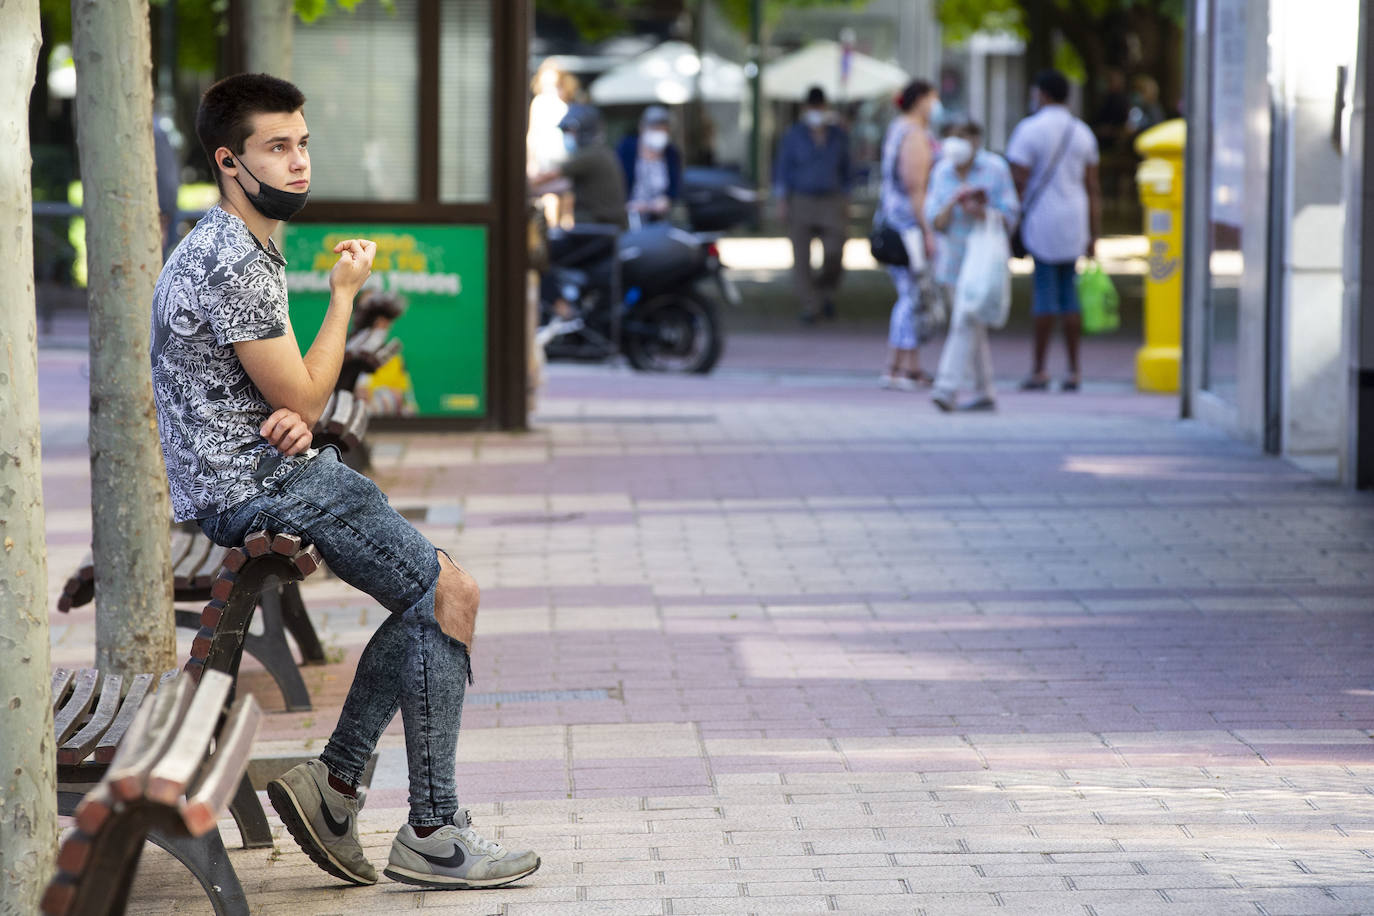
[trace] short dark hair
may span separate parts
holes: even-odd
[[[235,74],[216,82],[203,94],[196,116],[196,132],[218,185],[222,179],[219,165],[214,158],[215,149],[226,147],[236,155],[241,155],[252,132],[251,117],[256,114],[294,113],[304,107],[305,95],[292,83],[266,74]]]
[[[977,122],[972,120],[968,120],[955,126],[954,131],[955,135],[967,139],[971,139],[975,137],[981,139],[984,135],[982,126]]]
[[[809,88],[806,95],[806,100],[805,104],[808,106],[824,106],[827,102],[826,96],[823,87],[816,85]]]
[[[917,104],[935,90],[933,83],[923,79],[916,79],[909,82],[896,97],[894,101],[899,109],[904,112],[908,112]]]
[[[1047,69],[1038,73],[1034,81],[1034,86],[1047,96],[1053,103],[1063,103],[1068,99],[1069,91],[1069,82],[1063,73],[1055,69]]]

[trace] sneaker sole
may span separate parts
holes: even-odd
[[[454,878],[447,878],[441,875],[420,873],[391,864],[384,869],[383,874],[394,881],[410,885],[449,890],[478,889],[485,889],[501,887],[523,879],[537,871],[541,864],[541,860],[537,858],[533,867],[516,875],[493,879],[473,880]]]
[[[370,880],[352,873],[330,853],[311,827],[293,791],[284,782],[274,780],[269,782],[266,790],[271,804],[282,820],[288,831],[299,847],[320,868],[331,875],[359,886],[369,886],[376,883],[376,878]]]

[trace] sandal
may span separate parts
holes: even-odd
[[[1070,393],[1079,391],[1079,380],[1075,378],[1068,378],[1061,381],[1060,387],[1060,391]]]
[[[1019,390],[1024,391],[1043,391],[1048,389],[1050,380],[1046,377],[1037,377],[1033,375],[1023,380],[1019,386]]]
[[[918,370],[915,372],[907,372],[906,377],[918,386],[923,387],[931,387],[934,383],[934,378],[930,373],[923,370]]]

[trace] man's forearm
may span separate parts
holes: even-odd
[[[334,291],[324,318],[313,342],[303,358],[310,380],[310,388],[302,417],[313,427],[321,414],[339,378],[353,306],[354,293]]]

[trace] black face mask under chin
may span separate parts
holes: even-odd
[[[234,175],[234,180],[239,184],[250,204],[269,220],[288,221],[305,206],[310,192],[291,192],[269,186],[257,179],[240,159],[237,164],[259,183],[259,192],[255,194],[249,192]]]

